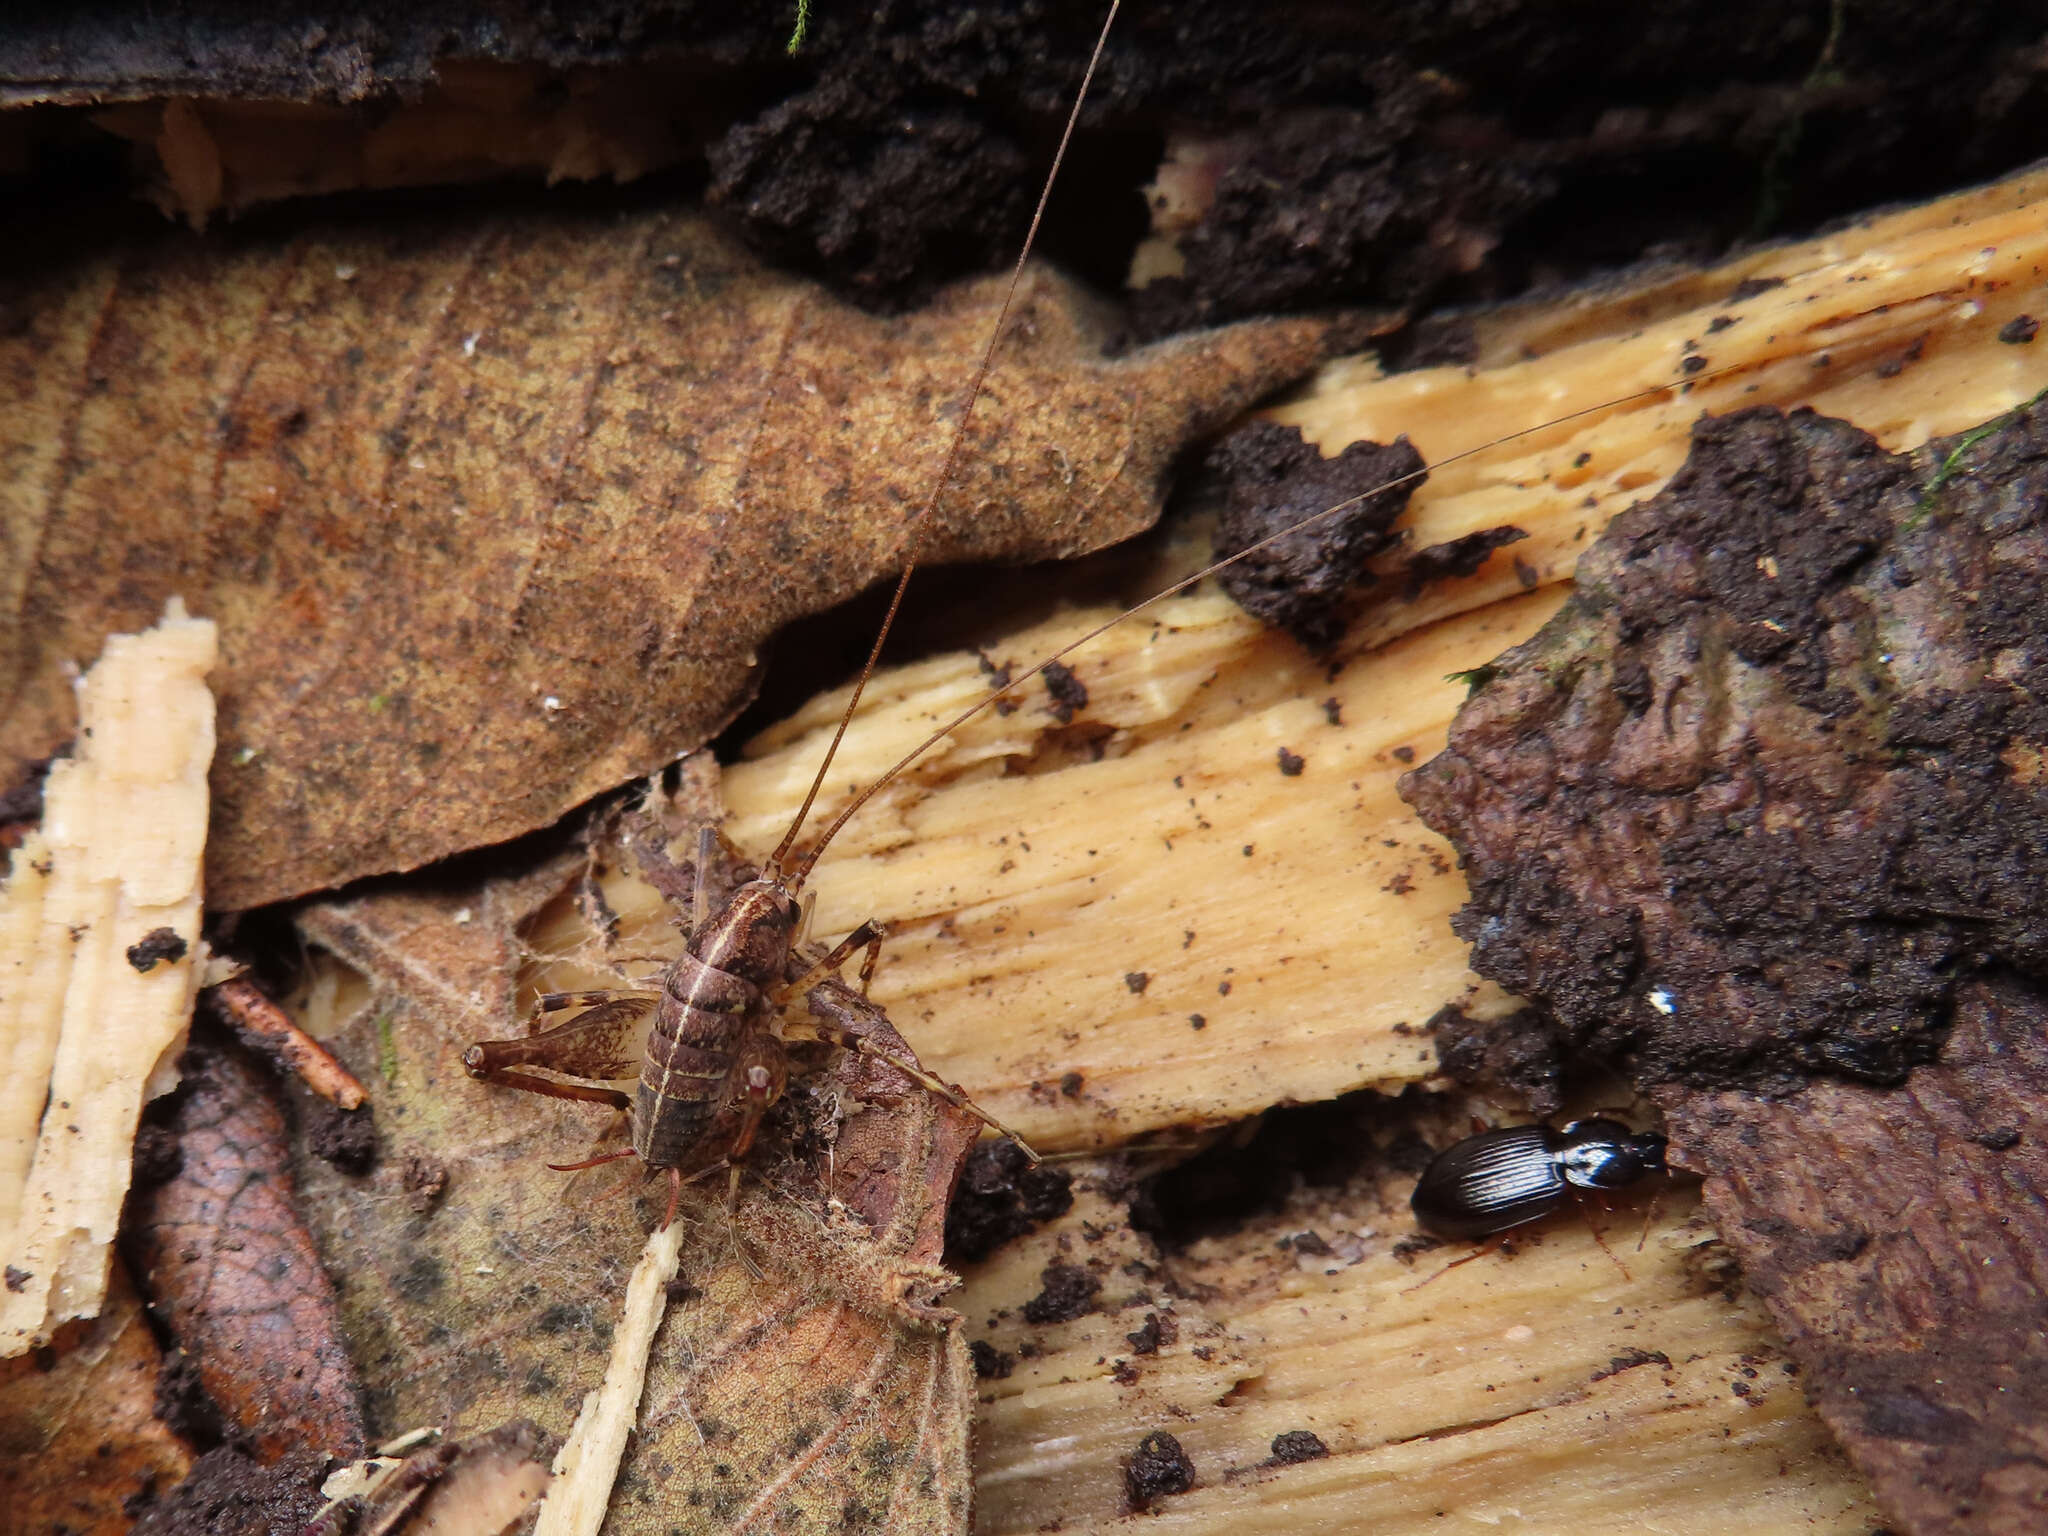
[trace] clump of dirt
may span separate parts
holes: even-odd
[[[996,266],[1019,245],[1031,205],[1032,170],[1020,146],[991,127],[986,116],[940,100],[917,100],[858,58],[830,71],[814,85],[728,133],[711,151],[711,199],[738,215],[752,242],[776,259],[807,269],[825,269],[867,303],[896,303],[918,296],[930,274]]]
[[[1065,1213],[1073,1204],[1070,1173],[1031,1161],[1016,1144],[1006,1139],[979,1143],[969,1155],[946,1217],[945,1253],[948,1266],[978,1262],[1012,1240]]]
[[[1555,1115],[1563,1104],[1564,1057],[1554,1025],[1536,1008],[1521,1008],[1500,1019],[1477,1019],[1453,1004],[1439,1011],[1428,1023],[1438,1046],[1441,1071],[1456,1082],[1481,1091],[1505,1093],[1541,1119]]]
[[[1024,1304],[1022,1314],[1026,1321],[1036,1325],[1071,1321],[1095,1310],[1101,1279],[1079,1265],[1053,1263],[1041,1272],[1041,1292]]]
[[[1465,577],[1474,574],[1490,557],[1495,550],[1528,538],[1526,531],[1510,524],[1479,530],[1456,539],[1419,549],[1405,561],[1406,595],[1413,599],[1431,582]]]
[[[1267,624],[1285,629],[1310,650],[1327,651],[1345,632],[1353,592],[1372,581],[1366,562],[1398,540],[1392,526],[1427,475],[1423,459],[1404,436],[1390,446],[1356,441],[1328,460],[1293,427],[1255,421],[1224,438],[1209,454],[1206,466],[1226,482],[1226,502],[1215,536],[1215,557],[1225,559],[1278,534],[1277,540],[1224,570],[1218,580],[1240,605]],[[1344,509],[1304,529],[1295,525],[1341,505]]]
[[[140,1509],[132,1529],[136,1536],[272,1536],[276,1532],[305,1530],[326,1503],[320,1487],[327,1474],[329,1457],[313,1451],[290,1451],[271,1466],[258,1463],[243,1444],[231,1441],[203,1454],[183,1480]]]
[[[1556,181],[1496,130],[1486,152],[1446,140],[1424,126],[1439,116],[1449,82],[1394,78],[1366,109],[1301,109],[1206,147],[1213,184],[1206,206],[1174,242],[1184,272],[1148,284],[1138,295],[1141,328],[1160,333],[1237,315],[1302,306],[1366,303],[1399,307],[1421,303],[1449,282],[1478,271],[1511,226],[1558,189]]]
[[[1131,1508],[1142,1511],[1158,1498],[1187,1492],[1194,1487],[1196,1479],[1195,1467],[1175,1436],[1163,1430],[1146,1435],[1125,1463],[1126,1489]]]
[[[1894,457],[1855,427],[1811,414],[1758,410],[1699,423],[1688,463],[1659,496],[1619,517],[1581,564],[1575,598],[1538,637],[1500,658],[1457,720],[1446,753],[1403,779],[1403,792],[1464,857],[1473,899],[1454,922],[1480,973],[1545,1006],[1570,1046],[1632,1061],[1638,1082],[1787,1090],[1815,1072],[1889,1084],[1938,1053],[1959,983],[2001,969],[2048,981],[2048,657],[2038,629],[2048,537],[2048,411],[2036,403],[1998,426]]]
[[[1291,1465],[1327,1457],[1329,1453],[1327,1446],[1312,1430],[1290,1430],[1275,1436],[1271,1443],[1271,1465]]]

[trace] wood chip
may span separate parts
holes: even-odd
[[[214,747],[214,705],[204,677],[216,656],[215,628],[172,598],[159,625],[143,634],[112,637],[79,688],[80,733],[74,756],[49,772],[43,824],[13,855],[14,873],[0,899],[0,1040],[7,1052],[0,1129],[0,1253],[7,1254],[7,1288],[0,1296],[0,1356],[23,1353],[66,1319],[96,1316],[104,1293],[113,1239],[130,1178],[131,1147],[142,1104],[175,1084],[174,1059],[191,1015],[198,972],[201,867],[208,813],[207,771]]]

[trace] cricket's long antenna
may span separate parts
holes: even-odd
[[[1122,0],[1112,0],[1092,52],[1004,294],[1003,300],[933,486],[909,524],[906,557],[889,605],[819,769],[785,835],[768,860],[763,874],[779,879],[786,858],[799,835],[853,717],[899,611],[933,513],[952,480],[969,427],[1006,326],[1020,283],[1089,89]],[[836,822],[800,866],[786,888],[793,894],[800,889],[817,857],[839,827]]]
[[[926,752],[960,726],[1051,666],[1130,618],[1292,534],[1314,526],[1376,495],[1425,478],[1431,472],[1531,435],[1656,396],[1685,392],[1707,382],[1754,369],[1756,362],[1746,362],[1671,383],[1652,386],[1498,436],[1383,483],[1311,515],[1177,581],[1056,650],[997,689],[992,690],[943,724],[852,798],[797,867],[792,889],[807,877],[820,854],[853,815]]]

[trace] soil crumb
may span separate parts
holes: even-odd
[[[947,1213],[945,1245],[946,1262],[953,1266],[978,1262],[1009,1242],[1068,1211],[1072,1205],[1071,1176],[1062,1170],[1031,1162],[1013,1142],[1002,1140],[979,1143],[969,1155],[956,1193]]]
[[[1341,636],[1348,620],[1352,590],[1371,581],[1366,562],[1396,541],[1392,526],[1428,473],[1420,455],[1404,436],[1391,445],[1357,442],[1327,460],[1292,427],[1257,421],[1227,436],[1211,452],[1207,464],[1227,485],[1225,508],[1214,539],[1217,559],[1227,558],[1278,534],[1276,541],[1223,571],[1218,580],[1240,605],[1267,624],[1284,628],[1311,651],[1326,652]],[[1340,505],[1344,509],[1306,529],[1295,525]]]

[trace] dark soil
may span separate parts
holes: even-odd
[[[1655,12],[1510,1],[1474,9],[1418,3],[1353,9],[1190,0],[1118,18],[1047,221],[1045,250],[1108,287],[1119,283],[1148,217],[1144,190],[1171,140],[1198,169],[1179,244],[1186,272],[1145,292],[1135,324],[1148,334],[1265,311],[1330,305],[1423,306],[1491,297],[1656,254],[1710,257],[1741,237],[1797,232],[1878,203],[1928,195],[1998,174],[2048,148],[2048,88],[2034,60],[2043,22],[2037,6],[1993,6],[1670,4]],[[717,194],[754,243],[871,303],[902,307],[950,277],[1005,264],[1014,250],[1102,18],[1099,4],[817,6],[802,49],[787,53],[793,10],[784,0],[714,6],[651,0],[583,7],[569,26],[549,11],[448,0],[356,6],[345,24],[311,25],[303,12],[188,0],[138,12],[57,8],[14,27],[0,45],[0,83],[79,102],[176,96],[350,102],[367,115],[431,86],[446,59],[483,60],[602,82],[603,71],[659,68],[697,87],[667,92],[674,140],[704,149]],[[84,155],[82,126],[33,138],[99,177],[122,175],[120,155]]]
[[[1392,526],[1427,475],[1421,456],[1403,436],[1390,446],[1358,441],[1327,460],[1293,428],[1257,420],[1226,436],[1210,453],[1206,467],[1225,483],[1225,506],[1215,534],[1215,557],[1225,559],[1271,538],[1275,541],[1224,570],[1218,579],[1239,605],[1268,624],[1285,629],[1310,650],[1327,651],[1345,632],[1354,593],[1372,580],[1366,562],[1396,541]],[[1341,510],[1305,528],[1295,525],[1334,507]]]
[[[1275,1436],[1271,1443],[1271,1463],[1279,1465],[1290,1465],[1323,1458],[1329,1455],[1328,1447],[1314,1432],[1306,1430],[1291,1430]]]
[[[136,1536],[264,1536],[305,1530],[326,1502],[320,1491],[330,1462],[324,1454],[296,1450],[271,1466],[260,1465],[240,1443],[229,1443],[203,1454],[186,1478],[140,1510],[132,1529]]]
[[[1125,1463],[1126,1491],[1132,1508],[1142,1510],[1158,1498],[1187,1492],[1196,1485],[1195,1467],[1176,1438],[1162,1431],[1148,1434]]]
[[[1004,1139],[980,1142],[968,1156],[952,1202],[947,1211],[945,1251],[947,1265],[955,1267],[984,1259],[1008,1242],[1065,1213],[1073,1205],[1070,1174],[1042,1164],[1033,1165],[1015,1142]]]
[[[1078,1265],[1055,1263],[1046,1267],[1041,1274],[1042,1290],[1025,1304],[1021,1313],[1027,1322],[1038,1325],[1071,1321],[1094,1310],[1101,1282],[1098,1277]]]
[[[1538,1118],[1549,1118],[1562,1107],[1565,1060],[1562,1043],[1539,1010],[1523,1008],[1499,1020],[1477,1020],[1455,1006],[1447,1006],[1428,1022],[1437,1042],[1442,1072],[1460,1084],[1520,1104]]]

